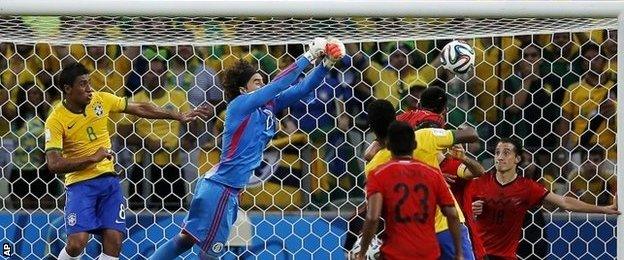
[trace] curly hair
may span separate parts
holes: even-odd
[[[58,85],[64,90],[65,85],[66,86],[73,86],[74,83],[76,79],[77,78],[83,75],[88,74],[91,72],[82,64],[77,62],[73,62],[63,68],[58,79]]]
[[[394,156],[400,156],[411,155],[414,149],[416,149],[417,145],[415,138],[415,134],[413,130],[410,125],[404,122],[399,121],[395,121],[390,124],[387,131],[388,133],[388,148]]]
[[[246,86],[249,80],[257,71],[250,63],[244,60],[239,60],[229,68],[224,71],[222,79],[225,98],[228,102],[232,100],[241,94],[240,88]]]
[[[369,126],[375,135],[378,140],[384,141],[387,136],[388,127],[395,119],[396,113],[394,107],[390,102],[386,100],[379,99],[373,101],[369,104],[367,108],[368,118],[368,122]]]
[[[431,111],[435,113],[442,113],[446,107],[447,99],[446,92],[442,88],[435,86],[431,86],[424,90],[421,95],[420,102],[420,107],[427,110]]]

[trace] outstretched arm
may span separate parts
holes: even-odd
[[[125,111],[126,113],[137,116],[142,118],[153,119],[164,119],[177,120],[183,122],[188,122],[198,117],[209,118],[212,114],[212,110],[206,107],[200,107],[185,113],[183,113],[176,111],[170,111],[157,106],[151,103],[145,102],[129,102]]]
[[[277,95],[288,88],[299,76],[304,69],[310,65],[312,61],[324,53],[326,42],[326,40],[321,38],[316,38],[310,46],[310,50],[301,56],[292,64],[285,69],[274,79],[265,86],[250,93],[241,95],[234,99],[231,104],[236,104],[231,106],[232,112],[237,114],[244,115],[251,113],[253,110],[266,104],[270,101],[276,98]]]
[[[232,101],[232,104],[237,104],[229,107],[236,110],[232,112],[245,115],[250,113],[255,109],[264,105],[275,98],[278,94],[286,89],[296,80],[303,70],[310,64],[310,60],[302,55],[292,64],[284,70],[272,81],[265,86],[259,89],[249,93],[241,95]]]
[[[294,86],[285,90],[278,95],[275,100],[275,107],[274,111],[280,111],[285,108],[291,105],[295,102],[298,101],[314,90],[316,87],[320,86],[325,76],[329,70],[329,68],[323,65],[319,65],[307,76],[300,82]]]
[[[606,206],[598,206],[586,203],[579,200],[571,197],[563,196],[549,192],[544,199],[544,200],[557,206],[565,210],[576,212],[592,213],[615,214],[621,214],[617,210],[616,205]]]
[[[471,127],[466,127],[452,131],[454,132],[454,144],[469,143],[477,142],[479,141],[479,137],[475,129]]]
[[[325,47],[325,57],[321,65],[317,66],[314,70],[299,83],[293,87],[287,89],[279,94],[275,100],[275,107],[274,111],[280,111],[301,99],[311,92],[319,86],[330,69],[336,62],[344,57],[346,52],[344,45],[341,41],[331,38],[328,41]]]

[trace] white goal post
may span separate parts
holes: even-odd
[[[254,28],[264,29],[269,34],[280,29],[275,26],[296,26],[306,22],[328,25],[347,21],[346,25],[341,25],[339,32],[350,33],[345,35],[335,34],[349,42],[468,38],[538,34],[553,32],[578,32],[602,28],[615,29],[624,33],[624,1],[464,1],[336,0],[290,0],[280,1],[272,0],[92,0],[86,1],[64,0],[0,0],[0,42],[23,42],[34,43],[50,41],[62,44],[76,43],[89,44],[113,43],[117,44],[142,45],[152,44],[175,45],[179,44],[204,45],[229,44],[236,45],[295,43],[302,43],[324,33],[323,29],[312,28],[308,31],[281,31],[266,39],[260,34],[254,34]],[[83,16],[122,17],[141,24],[141,18],[134,21],[134,17],[176,17],[205,18],[202,22],[224,24],[235,20],[237,24],[252,24],[248,36],[212,34],[189,36],[182,34],[149,35],[149,29],[126,28],[130,36],[109,37],[89,36],[82,38],[56,38],[48,36],[29,35],[12,27],[11,19],[18,16],[68,16],[71,22],[80,22]],[[616,166],[617,190],[624,191],[624,168],[618,165],[624,161],[624,101],[617,103],[617,161]],[[618,216],[617,221],[617,259],[624,259],[624,216]],[[358,24],[357,17],[372,23],[378,22],[387,27],[374,27],[369,31],[356,31],[349,24]],[[618,55],[617,82],[624,82],[624,55]],[[619,209],[624,212],[624,193],[619,192],[617,196]],[[620,36],[617,42],[619,54],[624,48],[624,37]],[[624,87],[617,86],[617,96],[624,97]],[[403,18],[399,24],[392,21],[393,17]],[[233,20],[219,20],[218,17],[227,17]],[[283,38],[277,37],[280,32],[285,34]],[[428,27],[432,23],[441,27]],[[55,29],[43,27],[43,31]],[[441,32],[439,28],[450,28]],[[464,31],[461,27],[471,27]]]
[[[51,0],[3,0],[0,9],[0,14],[9,15],[92,15],[167,16],[261,16],[284,17],[346,17],[351,16],[374,17],[602,17],[616,18],[624,7],[624,3],[617,1],[600,1],[600,5],[593,1],[582,0],[578,1],[524,1],[520,0],[502,1],[487,0],[483,1],[469,1],[465,0],[451,1],[447,0],[439,1],[426,0],[422,1],[382,0],[320,0],[316,1],[312,0],[185,0],[96,0],[85,2],[66,0],[55,1]]]
[[[616,167],[617,179],[618,185],[617,183],[618,190],[622,190],[624,187],[624,168],[618,164],[624,162],[624,122],[624,102],[619,101],[617,105],[617,120],[619,123],[617,129],[617,149],[619,150],[617,154],[617,163]],[[624,216],[620,215],[617,219],[617,255],[618,259],[624,259]],[[618,73],[617,78],[618,82],[624,82],[624,59],[624,55],[618,55],[618,67],[617,71]],[[621,8],[618,17],[618,29],[620,32],[624,32],[624,12]],[[624,202],[623,200],[624,196],[620,191],[617,195],[618,201],[618,209],[624,209]],[[621,36],[618,40],[618,54],[624,47],[624,38]],[[624,88],[618,84],[617,95],[621,97],[624,96]]]

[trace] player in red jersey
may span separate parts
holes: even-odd
[[[425,128],[445,128],[445,119],[447,98],[444,90],[438,87],[432,86],[423,91],[417,108],[408,110],[396,116],[396,120],[408,123],[414,130]],[[384,148],[384,145],[381,138],[378,135],[376,140],[372,142],[365,152],[364,159],[367,161],[371,160],[378,151]],[[387,126],[392,120],[387,118],[387,114],[377,113],[381,118],[373,118],[376,120],[368,120],[372,123],[376,123],[376,125],[371,125],[371,127],[377,136],[379,131],[375,131],[375,129],[380,129],[387,128]],[[377,111],[386,112],[387,105],[382,103],[378,104],[374,104]],[[389,106],[393,109],[395,107]]]
[[[619,214],[616,204],[604,207],[588,204],[574,198],[561,196],[550,192],[540,184],[532,180],[518,175],[516,166],[521,162],[522,146],[518,140],[512,139],[501,139],[497,144],[495,152],[495,164],[496,172],[492,174],[487,174],[473,181],[468,188],[472,198],[472,207],[473,213],[476,217],[477,231],[481,237],[488,259],[517,259],[516,252],[521,236],[521,230],[527,210],[539,205],[544,201],[551,203],[565,210],[576,212],[614,214]]]
[[[434,112],[433,109],[423,105],[422,103],[427,104],[430,99],[426,99],[422,101],[419,109],[409,110],[396,116],[396,119],[408,123],[413,129],[428,128],[444,128],[445,124],[445,120],[443,116],[446,112],[446,107],[444,104],[444,110]],[[433,100],[432,105],[436,102],[447,102],[445,101]],[[429,94],[427,91],[423,94]]]
[[[435,230],[434,219],[436,206],[439,206],[446,217],[455,247],[455,259],[464,259],[461,244],[460,225],[458,213],[455,209],[453,198],[439,170],[429,166],[412,158],[412,152],[416,147],[415,136],[411,127],[403,122],[392,122],[388,129],[387,145],[392,154],[393,160],[376,168],[369,176],[366,188],[367,192],[367,211],[366,220],[364,224],[360,250],[356,255],[356,259],[363,259],[372,239],[376,232],[380,218],[384,218],[386,225],[382,240],[381,253],[383,259],[437,259],[441,256]]]
[[[485,174],[485,170],[479,162],[467,156],[463,147],[459,143],[450,149],[449,154],[440,162],[440,169],[450,187],[451,192],[459,204],[466,217],[466,223],[470,233],[470,237],[472,241],[473,251],[475,255],[475,259],[480,260],[485,258],[485,251],[481,239],[477,234],[474,219],[468,216],[468,212],[472,212],[471,207],[471,197],[469,196],[467,188],[473,178],[479,177]],[[468,178],[465,176],[471,176]]]
[[[463,148],[459,143],[450,149],[450,155],[445,158],[441,153],[439,156],[440,168],[450,186],[452,192],[464,213],[470,210],[471,202],[463,200],[470,198],[464,195],[467,190],[465,188],[471,179],[482,176],[486,170],[478,162],[467,157]],[[416,130],[423,128],[445,128],[445,119],[447,98],[443,89],[435,87],[431,87],[423,91],[418,107],[405,112],[396,116],[396,119],[407,123]],[[485,251],[479,237],[475,235],[475,224],[467,218],[466,223],[470,232],[475,259],[483,259]]]

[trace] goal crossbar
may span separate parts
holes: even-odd
[[[0,5],[0,15],[138,15],[161,16],[272,16],[305,17],[385,16],[434,17],[599,17],[617,17],[620,11],[624,10],[624,1],[600,1],[600,5],[592,1],[452,1],[356,0],[337,1],[325,0],[288,0],[284,1],[268,0],[172,0],[98,0],[84,1],[62,0],[1,0]]]

